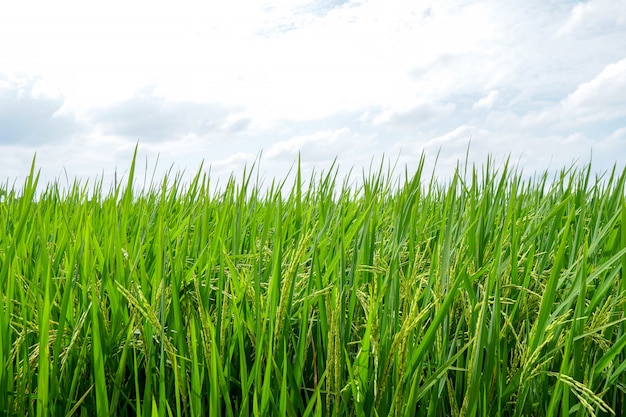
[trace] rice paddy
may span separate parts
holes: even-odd
[[[3,188],[0,212],[0,415],[146,416],[590,416],[623,415],[626,389],[626,225],[625,172],[612,171],[596,177],[589,166],[565,168],[553,178],[542,172],[528,180],[506,163],[497,170],[491,160],[479,167],[460,167],[444,182],[424,172],[424,161],[397,181],[395,174],[381,167],[363,175],[357,188],[337,177],[336,168],[304,179],[297,164],[292,179],[260,185],[253,168],[216,190],[209,175],[201,171],[188,183],[173,174],[140,190],[135,187],[135,161],[123,183],[106,192],[101,181],[90,186],[77,182],[65,189],[53,182],[36,194],[38,178],[35,162],[23,186]]]

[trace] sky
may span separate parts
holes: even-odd
[[[135,146],[143,170],[195,174],[202,165],[219,182],[255,164],[263,179],[283,178],[300,156],[304,172],[324,172],[335,161],[341,172],[359,172],[384,160],[411,172],[422,156],[444,177],[467,158],[480,167],[490,158],[498,165],[509,159],[526,175],[591,163],[596,173],[626,166],[626,2],[614,0],[443,0],[261,0],[198,1],[186,0],[69,0],[54,2],[39,0],[3,0],[0,4],[0,182],[19,185],[29,171],[34,155],[42,183],[103,180],[111,183],[116,171],[121,178],[128,170]]]

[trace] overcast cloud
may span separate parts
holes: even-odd
[[[625,166],[626,143],[626,2],[610,0],[567,1],[461,0],[433,1],[375,0],[285,0],[213,2],[179,1],[150,2],[142,0],[49,2],[8,0],[0,3],[0,180],[23,178],[35,153],[45,182],[68,175],[80,178],[111,177],[116,170],[126,170],[136,143],[142,161],[192,173],[203,163],[215,175],[225,177],[260,158],[260,167],[265,177],[284,176],[300,154],[305,169],[319,172],[335,161],[356,172],[383,156],[414,167],[423,152],[432,163],[439,152],[438,172],[447,173],[468,153],[472,162],[483,163],[489,154],[501,163],[509,155],[526,173],[592,161],[598,171]]]

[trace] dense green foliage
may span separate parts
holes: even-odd
[[[593,179],[590,168],[564,170],[553,179],[544,174],[528,180],[506,166],[496,171],[490,161],[482,168],[460,168],[446,183],[422,176],[424,160],[416,171],[397,182],[383,169],[364,175],[361,187],[338,186],[335,170],[303,180],[297,167],[293,183],[253,184],[251,172],[215,191],[202,171],[186,186],[179,175],[142,190],[133,189],[134,162],[126,184],[104,193],[100,182],[91,193],[80,183],[63,190],[55,183],[36,196],[37,175],[34,167],[21,190],[4,188],[0,208],[0,411],[10,415],[225,416],[271,415],[404,416],[468,416],[621,415],[626,397],[626,314],[626,201],[624,195],[626,172]]]

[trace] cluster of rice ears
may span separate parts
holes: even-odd
[[[216,191],[202,170],[187,184],[177,174],[141,190],[134,189],[135,161],[124,184],[103,193],[101,182],[93,185],[93,193],[79,183],[63,189],[52,183],[38,194],[35,162],[21,189],[4,187],[0,211],[0,414],[16,415],[217,416],[558,416],[623,415],[626,399],[626,208],[625,189],[626,173],[610,172],[597,178],[589,167],[564,169],[554,177],[539,174],[528,180],[507,164],[497,170],[489,159],[484,167],[461,167],[446,181],[423,177],[424,158],[414,173],[393,181],[390,168],[364,173],[359,187],[337,182],[336,167],[303,180],[298,162],[292,179],[261,186],[250,170]]]

